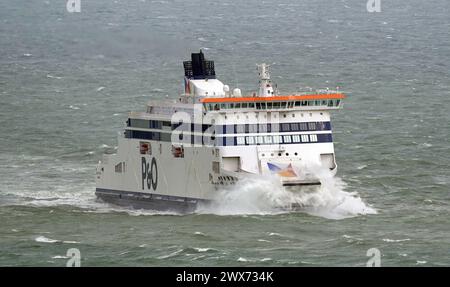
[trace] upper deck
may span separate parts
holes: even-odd
[[[340,108],[342,105],[342,101],[345,97],[344,93],[340,93],[333,91],[324,93],[312,94],[286,95],[279,95],[267,97],[254,96],[248,97],[220,97],[214,98],[210,97],[206,98],[202,98],[199,100],[203,105],[204,111],[217,111],[234,112],[238,110],[270,110],[279,111],[296,109],[294,110],[313,110],[336,109]]]

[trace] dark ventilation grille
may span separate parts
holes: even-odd
[[[184,61],[183,63],[185,72],[185,76],[188,78],[193,78],[192,62],[190,61]]]
[[[185,72],[185,76],[190,79],[215,79],[214,61],[208,61],[204,59],[204,54],[200,49],[200,53],[191,53],[191,61],[184,61],[183,63]]]

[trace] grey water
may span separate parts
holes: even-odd
[[[201,1],[81,0],[81,13],[68,13],[65,1],[47,0],[1,0],[0,8],[0,266],[67,266],[67,249],[78,248],[84,266],[366,266],[368,249],[377,248],[381,254],[381,266],[450,266],[450,112],[450,2],[446,0],[381,1],[381,12],[368,13],[365,0],[317,1],[295,0]],[[95,166],[104,152],[113,152],[129,111],[144,111],[147,100],[157,98],[176,98],[183,90],[182,61],[201,48],[216,64],[216,73],[223,82],[249,93],[257,87],[256,63],[272,63],[272,76],[281,91],[294,93],[303,88],[338,88],[348,95],[342,110],[333,113],[332,117],[338,172],[333,187],[338,198],[318,198],[312,212],[262,212],[253,206],[230,212],[222,210],[185,215],[119,208],[97,201],[94,195]],[[270,193],[263,185],[255,183],[241,192],[250,197],[259,192]]]

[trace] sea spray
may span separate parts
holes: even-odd
[[[251,176],[244,178],[231,188],[226,188],[218,192],[217,196],[212,203],[198,206],[197,213],[225,215],[268,214],[276,214],[290,212],[303,212],[312,215],[332,219],[340,219],[368,214],[375,214],[376,210],[366,205],[358,195],[357,192],[349,192],[345,191],[346,185],[339,177],[335,177],[330,171],[317,167],[313,167],[308,171],[316,177],[320,179],[321,185],[316,187],[312,192],[310,188],[300,187],[288,188],[283,187],[278,177],[273,175],[257,176]],[[295,209],[291,208],[295,205]]]

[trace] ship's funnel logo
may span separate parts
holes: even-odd
[[[286,167],[283,168],[279,166],[268,162],[267,164],[270,171],[279,175],[279,176],[286,177],[297,177],[297,175],[294,170],[292,166],[292,164],[290,164]]]

